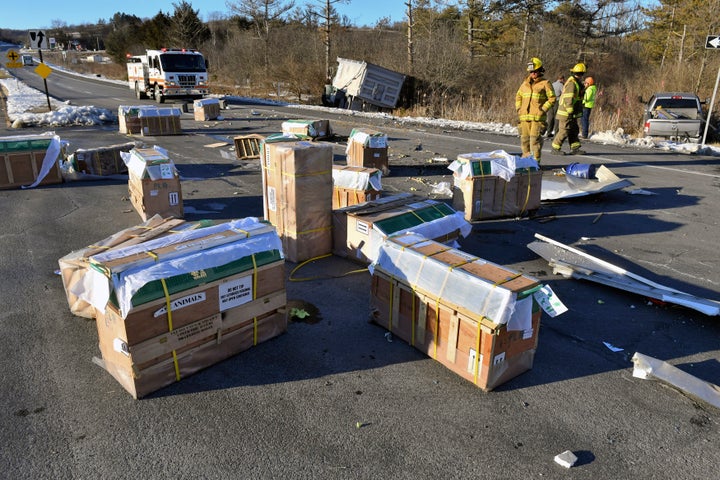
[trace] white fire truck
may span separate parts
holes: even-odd
[[[152,97],[158,103],[162,103],[167,99],[197,99],[209,94],[207,64],[202,54],[195,50],[185,49],[168,49],[164,48],[159,50],[147,50],[145,55],[127,56],[128,80],[129,88],[134,90],[137,98],[141,99]]]

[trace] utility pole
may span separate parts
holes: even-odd
[[[413,15],[412,0],[408,0],[405,4],[407,7],[407,13],[406,13],[408,22],[407,45],[407,50],[408,70],[411,75],[414,69],[414,57],[413,34],[413,26],[414,28]]]

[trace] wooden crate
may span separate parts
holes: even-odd
[[[516,158],[510,163],[512,156],[503,151],[460,154],[450,167],[453,171],[453,206],[456,210],[465,212],[467,221],[521,216],[538,209],[541,202],[542,174],[534,160]],[[509,181],[493,173],[493,165],[497,162],[496,166],[516,165],[514,174]]]
[[[333,192],[332,175],[332,144],[320,142],[297,141],[289,142],[265,143],[263,163],[263,194],[265,219],[275,226],[283,242],[283,249],[287,259],[296,263],[330,253],[332,249],[332,196]]]
[[[264,136],[257,134],[251,134],[234,137],[234,145],[237,158],[241,160],[260,158],[262,149],[261,147],[262,143],[265,138]]]
[[[329,120],[325,119],[321,120],[289,120],[282,123],[281,128],[282,132],[286,134],[298,135],[307,139],[324,139],[332,136],[332,131]]]
[[[87,259],[94,275],[105,274],[113,286],[104,309],[95,313],[103,365],[136,399],[284,331],[286,326],[285,262],[281,255],[281,242],[273,228],[254,219],[242,219],[205,228],[180,229],[165,236],[154,235],[152,240],[133,244],[131,239],[124,241],[132,232],[119,233],[106,244],[119,244],[116,249],[105,249]],[[100,292],[85,291],[81,297],[104,301]],[[154,227],[160,231],[170,222],[162,222]]]
[[[378,169],[361,167],[333,165],[333,190],[332,209],[341,208],[379,199],[382,195],[381,178],[381,174]]]
[[[387,135],[377,131],[369,129],[356,128],[352,130],[348,140],[348,145],[346,151],[347,161],[347,165],[351,166],[371,168],[379,169],[385,175],[390,174],[388,152]]]
[[[118,174],[127,174],[127,167],[122,159],[120,152],[128,152],[137,146],[133,141],[128,143],[90,149],[78,149],[72,155],[72,160],[77,171],[87,174],[104,176]]]
[[[182,113],[179,108],[169,107],[146,107],[139,110],[137,115],[140,123],[140,133],[144,136],[157,136],[182,134],[182,129],[180,120]]]
[[[140,398],[218,362],[281,334],[287,327],[284,261],[280,261],[256,269],[250,272],[245,272],[147,303],[135,308],[123,319],[118,310],[111,305],[102,313],[98,312],[96,321],[102,358],[101,365],[135,398]],[[242,285],[251,285],[252,299],[237,306],[230,296],[237,295]]]
[[[217,119],[220,115],[220,104],[218,99],[214,98],[208,98],[206,99],[198,99],[193,102],[193,112],[195,121],[208,121]]]
[[[411,284],[398,278],[404,275],[391,275],[379,265],[374,268],[371,286],[371,311],[373,321],[386,328],[395,335],[484,390],[489,391],[532,368],[537,342],[541,310],[530,293],[540,286],[536,280],[500,266],[475,259],[461,252],[431,241],[424,241],[418,246],[402,245],[406,248],[422,253],[416,257],[416,262],[436,262],[446,266],[447,275],[470,275],[487,281],[488,288],[509,290],[517,296],[509,322],[501,323],[460,302],[451,301],[441,292],[430,292],[423,289],[420,282]],[[408,276],[417,280],[419,276],[414,272]],[[510,330],[517,325],[523,325],[522,329]],[[418,263],[421,273],[423,266]]]
[[[0,189],[14,189],[33,184],[42,172],[43,164],[47,161],[49,168],[47,174],[40,180],[39,185],[60,184],[63,180],[59,166],[63,148],[52,148],[52,144],[55,140],[44,135],[26,135],[20,136],[0,137]],[[58,154],[53,155],[56,149]]]
[[[128,165],[129,172],[128,183],[128,191],[130,202],[144,221],[157,214],[166,217],[182,218],[184,216],[183,201],[180,177],[172,161],[162,152],[154,148],[134,148],[129,152],[130,158]],[[158,170],[151,173],[151,169]]]

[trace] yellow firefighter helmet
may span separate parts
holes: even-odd
[[[578,63],[569,71],[574,74],[585,74],[586,72],[586,67],[584,63]]]
[[[527,65],[527,72],[531,72],[536,71],[542,68],[542,62],[539,58],[535,57],[531,58]]]

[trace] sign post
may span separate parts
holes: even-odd
[[[47,48],[48,40],[46,35],[42,30],[29,31],[30,41],[30,48],[37,48],[40,61],[40,65],[35,70],[43,78],[48,107],[49,111],[52,111],[47,84],[47,77],[51,71],[43,62],[42,49]]]
[[[711,102],[708,108],[708,112],[705,124],[705,127],[703,135],[702,144],[703,148],[705,145],[708,131],[712,110],[713,105],[714,105],[719,83],[720,83],[720,68],[719,66]],[[720,49],[720,35],[708,35],[706,41],[706,49]]]

